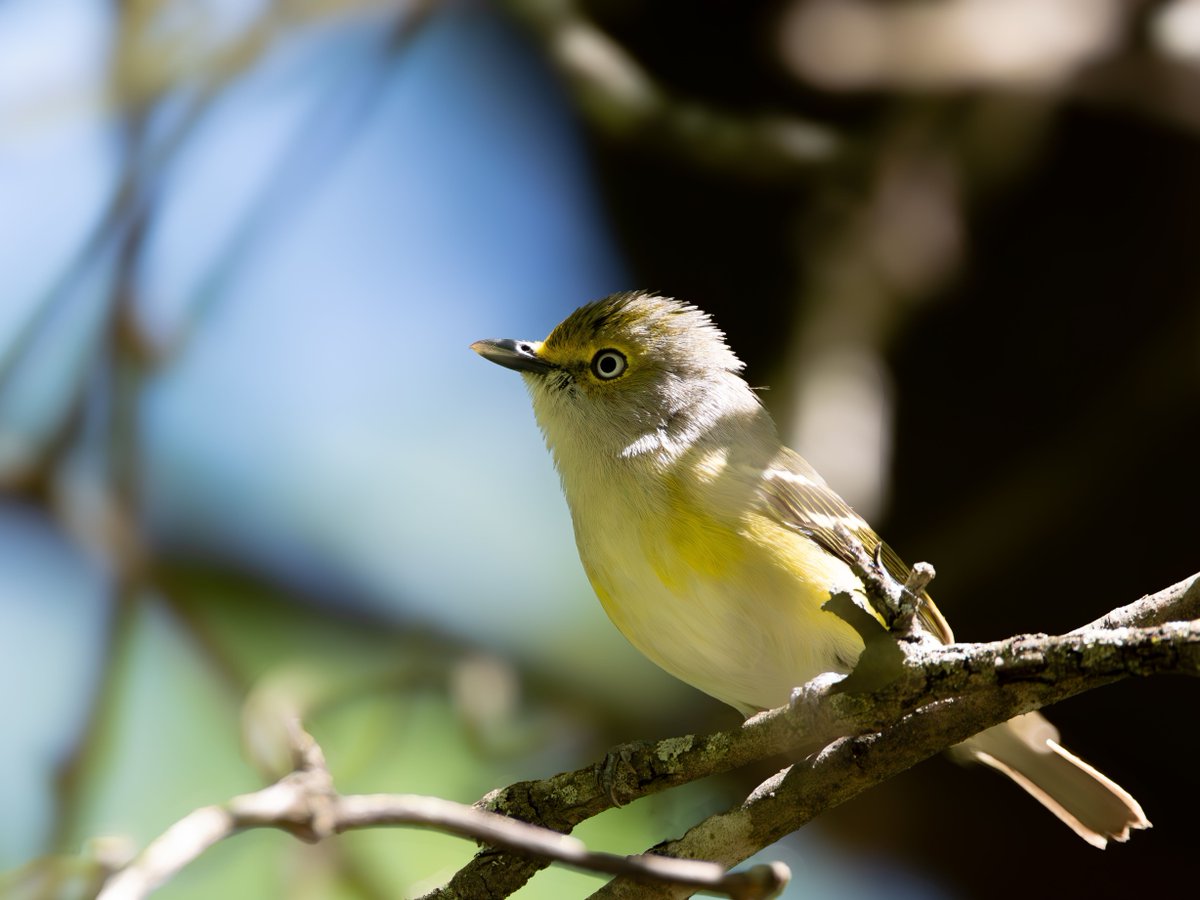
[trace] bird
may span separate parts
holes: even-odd
[[[741,374],[744,367],[711,317],[692,304],[646,291],[624,291],[579,307],[541,340],[485,339],[470,345],[483,358],[521,373],[569,506],[579,556],[588,580],[609,618],[634,647],[669,673],[748,716],[789,703],[795,689],[815,679],[849,675],[865,647],[860,631],[825,606],[839,591],[862,599],[865,587],[850,565],[852,540],[877,557],[892,576],[903,583],[910,570],[804,458],[781,442],[773,418]],[[1092,846],[1102,847],[1150,824],[1136,800],[1115,782],[1061,746],[1056,728],[1036,711],[982,732],[954,749],[954,756],[988,765],[1011,778]],[[919,610],[919,629],[943,644],[954,643],[951,627],[926,593]]]

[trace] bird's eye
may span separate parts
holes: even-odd
[[[611,380],[621,375],[627,367],[627,361],[625,355],[616,349],[604,349],[597,352],[591,361],[591,370],[596,377],[602,380]]]

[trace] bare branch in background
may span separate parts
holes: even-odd
[[[601,132],[700,166],[753,179],[772,178],[786,180],[807,174],[840,158],[840,141],[830,128],[792,114],[767,115],[725,111],[705,103],[675,95],[657,81],[634,57],[586,18],[573,0],[509,0],[507,7],[536,34],[551,61],[556,65],[583,115]]]
[[[188,56],[166,52],[175,36],[158,21],[166,14],[161,4],[120,5],[107,90],[113,111],[124,124],[123,158],[114,192],[93,228],[0,352],[0,385],[4,385],[68,301],[74,285],[107,254],[115,259],[113,282],[103,324],[86,356],[96,358],[92,365],[80,365],[74,393],[53,433],[26,469],[9,477],[49,497],[64,529],[101,558],[115,574],[113,616],[95,699],[74,746],[57,767],[55,843],[59,843],[76,813],[80,777],[98,725],[107,710],[113,667],[125,639],[131,605],[150,585],[149,570],[160,564],[142,533],[138,412],[142,391],[153,368],[181,349],[212,301],[195,302],[179,335],[159,347],[141,325],[136,294],[144,235],[157,210],[163,173],[190,139],[222,91],[264,57],[295,26],[382,4],[379,0],[325,4],[270,4],[237,34],[220,38],[188,32],[197,45]],[[287,189],[292,197],[305,196],[293,183],[304,164],[323,172],[348,143],[380,92],[381,75],[361,88],[354,104],[334,95],[315,105],[317,114],[327,114],[336,101],[346,120],[323,141],[300,141],[304,151],[291,154],[275,171],[235,235],[239,248],[251,245],[249,234]],[[83,432],[88,405],[96,405],[97,383],[111,400],[90,425],[105,434],[92,436],[105,462],[82,474],[68,472],[62,460],[89,439]],[[435,0],[421,0],[400,13],[390,37],[388,51],[398,54],[426,21]],[[184,104],[165,130],[145,127],[150,110],[178,91]],[[243,258],[231,251],[223,255],[219,276]],[[207,282],[208,298],[220,295]],[[306,120],[310,134],[320,131]]]

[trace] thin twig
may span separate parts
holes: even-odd
[[[303,840],[315,842],[349,830],[384,826],[415,825],[478,840],[491,846],[584,870],[619,876],[640,883],[670,882],[691,892],[703,890],[743,900],[774,897],[787,883],[791,873],[780,863],[753,867],[745,872],[727,873],[722,865],[650,855],[627,856],[589,851],[582,841],[542,827],[441,798],[404,794],[338,795],[318,744],[293,720],[292,725],[296,769],[272,785],[255,792],[234,797],[226,803],[197,809],[172,825],[131,862],[108,879],[97,900],[140,900],[216,843],[246,829],[267,827],[284,830]]]
[[[916,616],[922,602],[921,594],[936,575],[934,569],[929,563],[919,562],[912,567],[906,582],[902,584],[890,576],[882,561],[883,543],[877,544],[874,555],[870,554],[855,534],[840,523],[833,529],[850,553],[847,563],[863,584],[868,601],[887,624],[889,631],[899,639],[904,640],[916,637],[915,628]]]
[[[936,575],[934,567],[926,562],[917,562],[911,569],[909,575],[902,588],[902,603],[900,612],[892,626],[899,634],[910,635],[913,631],[917,617],[924,602],[923,594]]]
[[[1187,621],[1200,619],[1200,573],[1189,577],[1169,587],[1114,610],[1077,630],[1081,631],[1157,625],[1173,621]]]

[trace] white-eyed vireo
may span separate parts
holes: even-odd
[[[743,367],[709,317],[691,305],[640,292],[619,293],[576,310],[543,341],[482,340],[471,346],[486,359],[521,372],[563,484],[584,569],[607,614],[631,643],[666,671],[748,715],[788,703],[793,688],[824,672],[849,673],[864,647],[857,630],[823,607],[834,591],[861,595],[862,584],[849,567],[840,524],[872,552],[882,541],[797,453],[781,445],[773,421],[739,373]],[[1061,747],[1052,724],[1035,712],[984,732],[959,747],[960,753],[1003,771],[1094,846],[1149,825],[1136,801],[1114,782]],[[952,642],[952,631],[931,601],[921,609],[921,625],[941,641]],[[880,550],[886,567],[902,582],[908,569],[885,545]]]

